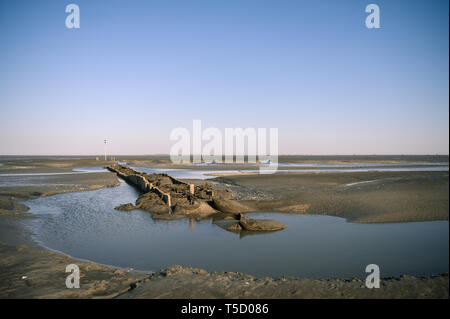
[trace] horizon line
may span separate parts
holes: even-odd
[[[290,154],[279,154],[276,156],[449,156],[449,153],[445,154],[441,153],[437,153],[431,154],[432,153],[399,154],[297,154],[294,153]],[[104,157],[104,154],[69,154],[0,154],[0,157],[4,157],[8,156],[10,157],[19,156],[23,156],[27,157],[31,156],[35,156],[44,157],[42,156],[53,157],[57,156],[64,157],[72,157],[76,156],[81,157],[88,157],[93,156]],[[166,156],[170,157],[170,154],[166,153],[155,153],[153,154],[108,154],[108,156]],[[251,156],[251,155],[245,154],[244,157]],[[233,154],[233,156],[243,156],[239,155]],[[261,155],[264,156],[271,156],[269,155]],[[254,156],[259,156],[257,155],[252,155]],[[189,155],[193,156],[194,154]],[[224,154],[221,156],[225,156]]]

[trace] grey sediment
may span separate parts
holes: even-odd
[[[33,241],[28,231],[22,227],[20,221],[26,218],[34,218],[20,201],[66,192],[89,190],[118,185],[117,177],[110,173],[95,173],[82,176],[70,175],[55,177],[57,181],[64,179],[65,186],[43,186],[11,187],[0,190],[0,298],[441,298],[448,299],[449,285],[448,272],[437,276],[403,276],[392,278],[381,278],[381,289],[367,289],[361,279],[314,279],[289,277],[273,278],[268,277],[260,278],[236,272],[210,272],[200,269],[177,266],[172,266],[154,273],[145,273],[106,266],[80,260],[44,249]],[[358,173],[337,176],[333,174],[296,177],[288,176],[273,176],[262,181],[256,176],[229,177],[216,179],[217,183],[230,185],[234,203],[242,210],[242,205],[250,211],[277,206],[279,211],[328,214],[347,218],[351,221],[383,222],[394,221],[448,220],[448,173],[426,173]],[[81,289],[66,289],[65,284],[65,265],[77,262],[83,275]],[[362,185],[348,189],[333,191],[332,186],[378,178],[386,176],[399,177],[402,184],[394,183],[379,185]],[[240,215],[236,213],[226,213],[214,207],[217,211],[211,218],[222,216],[221,221],[226,222],[228,217],[234,223]],[[407,208],[403,211],[399,205],[391,205],[395,200]],[[368,192],[374,193],[370,200],[363,196]],[[298,195],[300,188],[303,194]]]

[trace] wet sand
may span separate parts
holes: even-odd
[[[78,260],[64,254],[46,250],[33,241],[29,232],[21,227],[18,219],[34,217],[1,214],[0,222],[0,298],[111,298],[128,291],[133,283],[146,277],[142,272],[130,271],[102,265],[91,262]],[[70,264],[77,264],[80,269],[80,289],[67,289],[65,283],[66,277],[70,274],[65,272],[66,266]]]
[[[130,271],[74,259],[66,255],[45,250],[32,240],[29,232],[21,226],[20,220],[27,218],[38,218],[26,212],[28,208],[19,201],[65,192],[81,191],[118,185],[119,181],[114,173],[101,173],[50,175],[43,177],[39,185],[0,187],[0,298],[250,298],[448,298],[448,273],[440,276],[419,278],[410,276],[382,279],[381,289],[367,289],[360,279],[344,279],[258,278],[238,273],[209,273],[205,271],[179,267],[170,267],[155,274]],[[391,222],[427,220],[448,220],[448,172],[374,172],[368,173],[330,173],[293,175],[289,174],[230,176],[217,178],[211,181],[231,190],[239,200],[255,205],[277,207],[279,211],[296,213],[325,214],[344,217],[354,222]],[[18,161],[6,161],[0,158],[4,165],[0,166],[0,173],[69,172],[75,167],[102,166],[106,164],[92,159],[62,160],[58,161],[39,159],[28,162]],[[80,289],[66,289],[65,284],[65,266],[71,263],[78,264],[82,273]],[[166,165],[165,158],[139,159]]]
[[[256,278],[250,275],[233,272],[209,273],[201,269],[189,268],[184,268],[180,266],[173,266],[167,269],[162,270],[137,283],[135,289],[120,295],[116,298],[227,298],[242,298],[287,299],[291,298],[304,299],[316,299],[371,298],[383,299],[406,298],[441,298],[448,299],[448,273],[440,276],[422,278],[410,276],[402,276],[398,278],[386,278],[380,280],[380,288],[376,289],[366,288],[364,280],[358,279],[312,279],[289,277],[273,278],[269,277],[261,278]]]
[[[449,220],[449,177],[448,172],[357,172],[351,173],[284,174],[280,173],[272,175],[244,175],[220,177],[213,180],[228,185],[243,203],[251,205],[260,210],[271,209],[285,212],[315,214],[324,214],[346,218],[351,222],[398,222],[444,220]]]

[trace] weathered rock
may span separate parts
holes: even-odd
[[[166,174],[147,174],[143,172],[136,171],[124,165],[112,165],[107,167],[107,169],[114,172],[123,179],[134,186],[143,193],[136,201],[136,206],[132,208],[132,204],[119,206],[118,209],[129,210],[136,208],[142,209],[154,214],[162,215],[174,213],[175,215],[196,216],[202,218],[219,212],[212,206],[211,198],[216,197],[221,198],[223,197],[228,198],[232,197],[232,193],[227,190],[217,188],[207,183],[197,186],[192,185],[176,179]]]
[[[217,210],[216,210],[208,204],[208,202],[201,201],[197,207],[193,208],[185,209],[187,208],[181,208],[175,213],[178,213],[186,215],[195,215],[202,218],[217,213]]]
[[[174,210],[175,213],[189,213],[196,210],[200,207],[201,203],[200,201],[194,200],[190,202],[186,200],[184,201],[178,200],[175,205]]]
[[[136,204],[138,207],[149,212],[154,213],[162,214],[171,212],[170,211],[170,207],[166,204],[164,202],[156,193],[155,193],[150,192],[143,194],[137,199]]]
[[[229,223],[229,225],[224,229],[231,231],[238,231],[242,230],[242,227],[239,222],[231,222],[233,223]]]
[[[224,216],[220,216],[220,219],[217,219],[213,222],[220,227],[226,230],[234,232],[240,232],[241,230],[265,232],[281,230],[287,227],[280,222],[274,220],[256,219],[252,219],[240,213],[232,215]]]
[[[227,220],[239,220],[239,216],[243,214],[238,213],[240,214],[232,214],[224,216],[223,217],[222,219]]]
[[[128,204],[123,204],[116,207],[114,208],[117,210],[125,211],[129,211],[132,210],[137,209],[137,207],[131,203],[126,203]]]
[[[216,209],[222,212],[227,213],[240,213],[249,212],[250,208],[249,207],[238,202],[233,200],[222,199],[214,198],[213,203]]]
[[[273,220],[252,219],[246,218],[240,219],[239,223],[244,230],[253,231],[273,231],[280,230],[286,228],[286,227],[287,226],[280,222]]]
[[[154,205],[156,206],[146,207],[145,210],[153,214],[160,214],[158,215],[171,214],[172,212],[172,211],[170,207],[166,205]]]
[[[234,216],[236,220],[249,220],[247,219],[249,218],[241,213],[237,213],[239,214],[235,214]]]

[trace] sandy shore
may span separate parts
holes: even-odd
[[[380,280],[380,289],[367,289],[364,280],[358,279],[309,279],[290,277],[273,278],[269,277],[261,278],[256,278],[250,275],[233,272],[209,273],[202,269],[186,268],[179,266],[173,266],[156,273],[143,280],[136,283],[136,288],[118,296],[119,298],[244,298],[285,299],[289,298],[310,299],[325,298],[329,299],[344,298],[378,298],[382,299],[401,298],[441,298],[448,299],[448,287],[449,279],[447,273],[440,276],[419,278],[411,276],[402,276],[398,278],[387,278]]]
[[[360,279],[259,278],[239,273],[209,273],[203,270],[173,266],[154,274],[150,274],[100,265],[90,262],[77,260],[69,256],[46,250],[33,241],[28,230],[21,227],[21,220],[36,217],[26,212],[28,208],[20,203],[25,200],[65,192],[82,191],[118,185],[117,177],[112,172],[82,174],[48,175],[41,178],[38,185],[20,185],[0,188],[0,298],[235,298],[448,298],[448,274],[421,278],[409,276],[382,279],[381,289],[367,289]],[[379,173],[323,174],[297,175],[278,174],[269,176],[254,175],[220,177],[212,181],[230,189],[240,200],[254,204],[258,202],[262,210],[265,205],[289,212],[326,214],[344,217],[356,222],[379,222],[425,220],[448,220],[448,172],[385,172]],[[13,162],[0,166],[0,173],[70,172],[74,167],[98,166],[103,164],[90,159],[57,161],[40,160],[28,162]],[[71,263],[78,264],[82,273],[80,289],[66,289],[65,284],[65,266]]]
[[[351,222],[395,222],[445,220],[449,220],[449,177],[448,172],[356,172],[352,173],[285,174],[279,173],[272,175],[238,175],[217,178],[213,180],[228,185],[242,202],[252,206],[259,210],[271,209],[277,211],[297,213],[331,215],[345,218]]]

